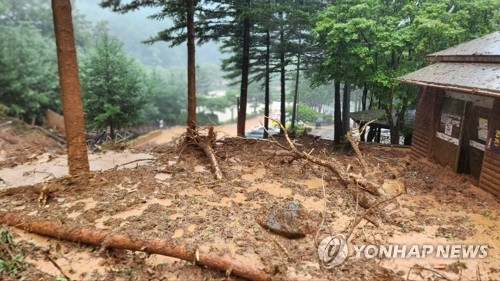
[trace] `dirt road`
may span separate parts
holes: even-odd
[[[186,126],[175,126],[162,130],[160,135],[156,136],[147,142],[149,143],[161,144],[170,142],[181,136],[186,130]],[[229,136],[233,137],[237,135],[237,126],[236,122],[231,124],[216,126],[214,126],[215,130],[217,133],[218,137]],[[245,130],[248,131],[254,126],[258,125],[264,122],[263,117],[255,117],[246,121]]]

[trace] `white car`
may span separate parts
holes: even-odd
[[[264,130],[265,132],[264,126],[260,125],[256,125],[258,126],[254,126],[250,131],[245,133],[245,137],[254,138],[263,138],[264,136]],[[270,135],[274,135],[279,133],[280,132],[279,128],[271,128],[271,126],[268,130],[268,134]]]

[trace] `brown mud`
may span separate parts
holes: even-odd
[[[138,161],[123,167],[118,164],[91,172],[87,179],[66,177],[49,178],[37,183],[6,189],[0,193],[0,213],[13,212],[25,218],[55,222],[64,227],[88,227],[127,235],[136,239],[165,238],[176,244],[197,248],[201,251],[228,254],[266,272],[278,280],[405,280],[436,280],[442,275],[454,280],[500,280],[499,200],[476,187],[473,179],[429,162],[410,162],[408,149],[361,144],[361,151],[370,167],[369,173],[390,195],[405,192],[387,207],[386,218],[378,228],[363,220],[355,229],[349,241],[351,252],[346,262],[331,269],[325,269],[319,264],[315,239],[348,232],[355,220],[363,211],[356,203],[351,186],[348,190],[327,170],[302,160],[293,160],[288,156],[279,156],[279,147],[269,141],[237,138],[222,138],[217,143],[215,151],[225,179],[216,182],[204,153],[194,148],[181,149],[172,144],[163,145],[151,144],[128,150],[129,155],[141,153],[137,159],[155,158],[151,161]],[[24,259],[32,265],[29,269],[14,275],[0,275],[5,280],[17,280],[24,275],[30,280],[52,280],[63,273],[73,280],[190,280],[240,279],[222,272],[169,257],[125,250],[103,249],[46,237],[3,225],[2,229],[13,232],[16,245],[24,250]],[[458,260],[429,258],[411,259],[357,259],[352,250],[353,246],[362,244],[485,244],[489,245],[487,258]],[[306,224],[312,229],[303,239],[289,239],[268,231],[258,223],[258,218],[289,201],[299,202],[308,213]],[[307,136],[295,140],[298,148],[326,160],[333,156],[346,166],[360,167],[352,151],[344,147],[333,148],[330,142]],[[2,168],[13,167],[5,162],[16,158],[14,167],[33,164],[32,169],[40,165],[34,159],[45,153],[50,153],[51,161],[57,161],[59,154],[42,150],[36,156],[24,158],[3,152]],[[42,187],[49,191],[46,203],[39,200]],[[323,228],[319,228],[324,217]]]

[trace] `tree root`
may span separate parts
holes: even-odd
[[[239,261],[233,257],[226,255],[221,255],[213,252],[205,253],[200,253],[198,249],[188,249],[183,246],[173,245],[168,240],[158,239],[138,240],[125,235],[94,229],[82,227],[76,227],[69,229],[56,223],[45,221],[38,221],[31,217],[28,219],[13,213],[0,213],[0,223],[4,223],[14,227],[29,231],[34,233],[74,242],[80,242],[96,246],[107,248],[125,249],[135,251],[141,251],[152,254],[158,254],[173,257],[220,270],[224,272],[230,272],[235,275],[251,280],[270,280],[271,278],[268,274],[261,270]]]
[[[210,126],[207,128],[208,132],[207,135],[200,134],[200,130],[193,130],[189,128],[185,136],[185,144],[193,144],[199,147],[205,154],[209,160],[212,168],[212,171],[216,180],[220,180],[224,177],[221,169],[215,156],[213,148],[215,144],[216,138],[216,133],[214,132],[214,128]]]

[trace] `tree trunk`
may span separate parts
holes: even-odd
[[[89,172],[89,166],[85,134],[83,108],[78,70],[77,58],[73,30],[71,11],[71,4],[69,0],[52,0],[53,19],[54,23],[58,62],[59,80],[61,92],[65,131],[68,154],[69,175],[75,175]]]
[[[283,12],[280,12],[280,40],[280,94],[281,92],[280,99],[281,105],[280,110],[281,114],[280,119],[280,123],[284,126],[282,127],[286,128],[286,107],[285,109],[286,101],[286,86],[285,80],[286,82],[285,71],[285,55],[284,44],[285,46],[284,37],[284,29],[283,24],[284,17]]]
[[[188,129],[194,130],[196,127],[196,82],[195,49],[194,22],[194,0],[187,0],[188,9],[187,10],[187,53],[188,67],[187,71],[188,89],[188,110],[187,123]]]
[[[297,63],[295,84],[294,95],[293,103],[292,114],[291,128],[294,128],[297,114],[298,91],[300,72],[300,61],[301,57],[300,52],[297,56]],[[299,38],[299,46],[301,42]]]
[[[365,111],[366,110],[366,106],[368,91],[368,87],[366,83],[365,82],[363,87],[362,102],[362,111]]]
[[[110,124],[109,129],[110,127],[110,137],[113,142],[115,139],[115,130],[113,124]]]
[[[342,120],[342,124],[343,132],[344,134],[350,131],[350,86],[348,81],[344,81],[343,97]]]
[[[342,128],[341,112],[340,95],[340,81],[336,80],[334,82],[334,143],[339,144],[343,133]]]
[[[265,67],[266,71],[265,76],[265,100],[264,117],[265,115],[264,122],[264,138],[268,138],[269,123],[270,107],[270,43],[271,45],[270,36],[270,31],[268,27],[266,30],[266,48],[265,61],[266,65]],[[268,0],[268,4],[270,5],[270,0]]]
[[[243,38],[241,72],[240,102],[238,114],[237,131],[237,135],[243,137],[245,133],[246,112],[247,108],[248,84],[249,68],[250,34],[251,22],[248,13],[246,14],[243,24]],[[246,0],[247,9],[250,9],[250,0]]]

